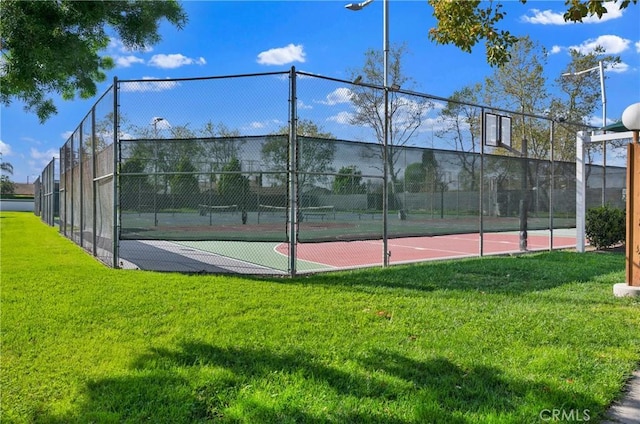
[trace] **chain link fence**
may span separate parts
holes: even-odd
[[[56,171],[56,161],[54,157],[43,170],[40,176],[34,181],[34,214],[41,217],[41,220],[51,226],[54,226],[56,217],[59,216],[59,177]]]
[[[390,253],[389,240],[476,233],[472,254],[484,255],[487,233],[519,233],[518,251],[528,250],[528,233],[544,229],[550,249],[554,247],[555,230],[576,228],[575,134],[586,127],[544,117],[484,107],[399,89],[388,89],[386,117],[384,87],[358,84],[292,70],[287,72],[190,79],[114,81],[60,150],[60,231],[110,266],[160,269],[285,274],[358,266],[348,261],[370,242],[382,247],[366,265],[386,265]],[[622,206],[625,168],[605,159],[617,157],[616,148],[603,149],[594,144],[589,154],[588,179],[589,203],[606,201]],[[489,130],[495,116],[504,117],[498,144]],[[427,260],[429,256],[417,256],[395,261]]]

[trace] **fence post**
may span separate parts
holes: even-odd
[[[75,243],[74,236],[75,218],[74,195],[75,186],[74,169],[76,160],[74,150],[74,135],[72,134],[69,139],[69,156],[70,162],[67,173],[69,173],[70,190],[68,194],[69,202],[68,225],[70,222],[70,229],[68,237]]]
[[[119,134],[118,125],[119,127],[118,116],[119,111],[118,104],[118,79],[115,75],[113,85],[114,94],[113,113],[113,168],[112,172],[113,196],[113,212],[112,217],[113,227],[112,242],[113,268],[118,268],[119,246],[119,228],[120,224],[118,214],[119,201],[118,196],[118,184],[119,172],[118,168],[119,160]]]
[[[554,221],[554,192],[555,188],[554,145],[554,121],[552,118],[550,121],[550,173],[549,196],[549,228],[550,232],[549,239],[549,250],[552,251],[553,249]]]
[[[587,132],[583,131],[577,132],[576,149],[576,252],[585,253],[585,229],[586,201],[585,156],[584,145],[589,142],[590,137]]]
[[[85,168],[84,160],[85,162],[84,145],[83,147],[84,140],[83,133],[84,119],[78,128],[79,135],[78,133],[79,144],[78,148],[79,184],[80,211],[79,224],[80,233],[79,240],[79,245],[84,248],[85,247],[84,226],[84,218],[86,206],[84,200],[84,166]]]
[[[296,71],[293,65],[290,71],[290,93],[289,142],[289,162],[288,166],[289,196],[289,226],[288,230],[289,238],[289,273],[291,277],[296,276],[296,247],[297,239],[298,217],[297,211],[298,207],[297,201],[298,197],[297,176],[298,178],[297,161],[298,150],[297,147],[297,111],[296,104],[297,100],[296,89]]]
[[[93,200],[92,205],[92,253],[95,258],[98,255],[97,246],[97,206],[98,192],[97,194],[96,167],[96,142],[95,144],[96,135],[95,105],[91,109],[91,145],[88,147],[91,149],[92,163],[92,196]]]
[[[478,208],[479,224],[479,255],[481,258],[484,254],[483,248],[484,244],[484,221],[483,216],[484,174],[485,147],[486,139],[486,133],[485,110],[483,106],[481,109],[481,143],[480,150],[480,170],[478,190],[479,198]]]

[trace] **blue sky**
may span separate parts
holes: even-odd
[[[172,78],[210,76],[286,71],[292,66],[301,71],[331,77],[348,79],[351,70],[362,68],[366,49],[382,49],[382,0],[376,0],[365,9],[355,12],[345,9],[346,1],[190,1],[182,2],[190,20],[181,32],[168,24],[161,27],[162,42],[144,51],[126,51],[116,38],[105,53],[114,58],[117,66],[108,73],[107,81],[99,85],[98,94],[107,89],[116,75],[119,79]],[[587,53],[600,44],[608,54],[620,55],[623,64],[614,69],[606,69],[607,116],[609,121],[617,121],[627,106],[640,100],[640,5],[631,5],[626,11],[607,14],[608,18],[589,20],[581,24],[565,23],[562,18],[564,1],[529,1],[524,6],[518,1],[503,2],[507,14],[501,26],[517,36],[527,35],[550,51],[546,75],[550,82],[556,79],[570,60],[568,49],[573,48]],[[479,44],[470,55],[452,46],[436,45],[428,40],[428,31],[435,24],[431,8],[426,1],[389,1],[390,44],[405,43],[408,49],[403,65],[405,74],[415,80],[414,90],[447,98],[457,89],[481,81],[494,70],[486,63],[484,47]],[[14,182],[33,181],[84,117],[97,99],[65,101],[55,97],[59,113],[41,125],[34,114],[25,113],[19,101],[1,109],[0,149],[4,160],[14,165]],[[591,122],[596,126],[602,123],[600,104]]]

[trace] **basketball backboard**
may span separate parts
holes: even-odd
[[[491,147],[504,147],[508,149],[511,147],[511,117],[500,115],[493,113],[485,113],[484,117],[485,139],[485,145]]]

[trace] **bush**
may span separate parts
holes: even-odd
[[[587,238],[591,244],[598,250],[611,247],[617,244],[624,242],[626,237],[626,214],[625,210],[606,205],[604,206],[588,209],[586,215],[586,227],[585,229]]]

